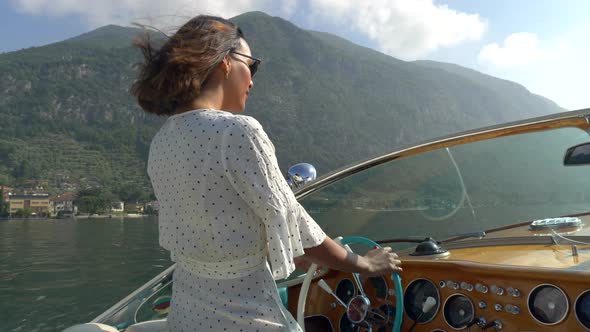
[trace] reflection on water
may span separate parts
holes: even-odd
[[[142,284],[170,265],[167,253],[158,246],[157,223],[155,217],[134,219],[29,220],[0,221],[0,327],[0,331],[45,332],[59,331],[76,323],[89,321]]]

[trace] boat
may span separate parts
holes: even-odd
[[[310,181],[300,169],[296,179],[305,182],[293,187],[297,198],[329,235],[338,238],[342,244],[359,253],[371,249],[370,245],[391,246],[401,257],[403,268],[401,274],[371,278],[325,269],[316,272],[316,267],[294,273],[289,279],[277,281],[277,287],[285,305],[307,331],[429,331],[590,331],[590,108],[545,116],[463,132],[408,146],[337,170]],[[171,266],[87,324],[70,328],[67,332],[91,328],[101,331],[165,331],[174,271]],[[359,208],[358,198],[362,196],[363,208]]]

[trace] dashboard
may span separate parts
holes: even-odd
[[[588,272],[555,269],[485,264],[462,261],[405,258],[401,277],[404,297],[404,313],[402,331],[409,331],[413,326],[413,331],[445,332],[466,330],[484,331],[590,331],[590,280]],[[337,304],[333,297],[321,290],[315,281],[310,290],[306,314],[318,320],[329,320],[332,331],[369,331],[369,320],[372,331],[391,331],[396,301],[393,281],[388,277],[365,279],[362,284],[369,301],[371,317],[365,317],[365,323],[354,323],[362,317],[356,317],[354,311]],[[328,283],[340,299],[348,305],[360,293],[351,274],[330,271],[321,277]],[[423,305],[430,296],[434,301],[434,305],[423,313]],[[289,298],[298,296],[298,288],[290,290]],[[306,331],[313,331],[313,323],[308,328],[306,320]]]

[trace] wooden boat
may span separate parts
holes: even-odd
[[[313,266],[308,273],[296,273],[290,279],[276,282],[286,306],[305,326],[306,331],[525,331],[590,331],[590,108],[494,126],[452,135],[411,146],[340,169],[296,189],[296,196],[330,236],[344,236],[344,243],[363,237],[394,248],[400,254],[404,269],[400,275],[369,278],[328,270],[313,274]],[[172,266],[93,320],[90,326],[122,331],[163,331],[172,287]],[[350,245],[356,251],[368,250],[366,246]]]

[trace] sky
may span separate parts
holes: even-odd
[[[33,46],[40,46],[60,41],[108,24],[129,25],[133,22],[150,23],[164,28],[180,25],[182,19],[200,14],[213,14],[229,18],[245,12],[257,10],[286,19],[305,29],[329,32],[397,58],[408,61],[425,59],[453,63],[497,77],[513,81],[523,85],[532,92],[549,98],[562,107],[572,110],[590,107],[590,95],[588,81],[590,77],[590,21],[586,18],[590,10],[590,1],[583,0],[316,0],[66,0],[0,0],[0,52],[10,52]]]

